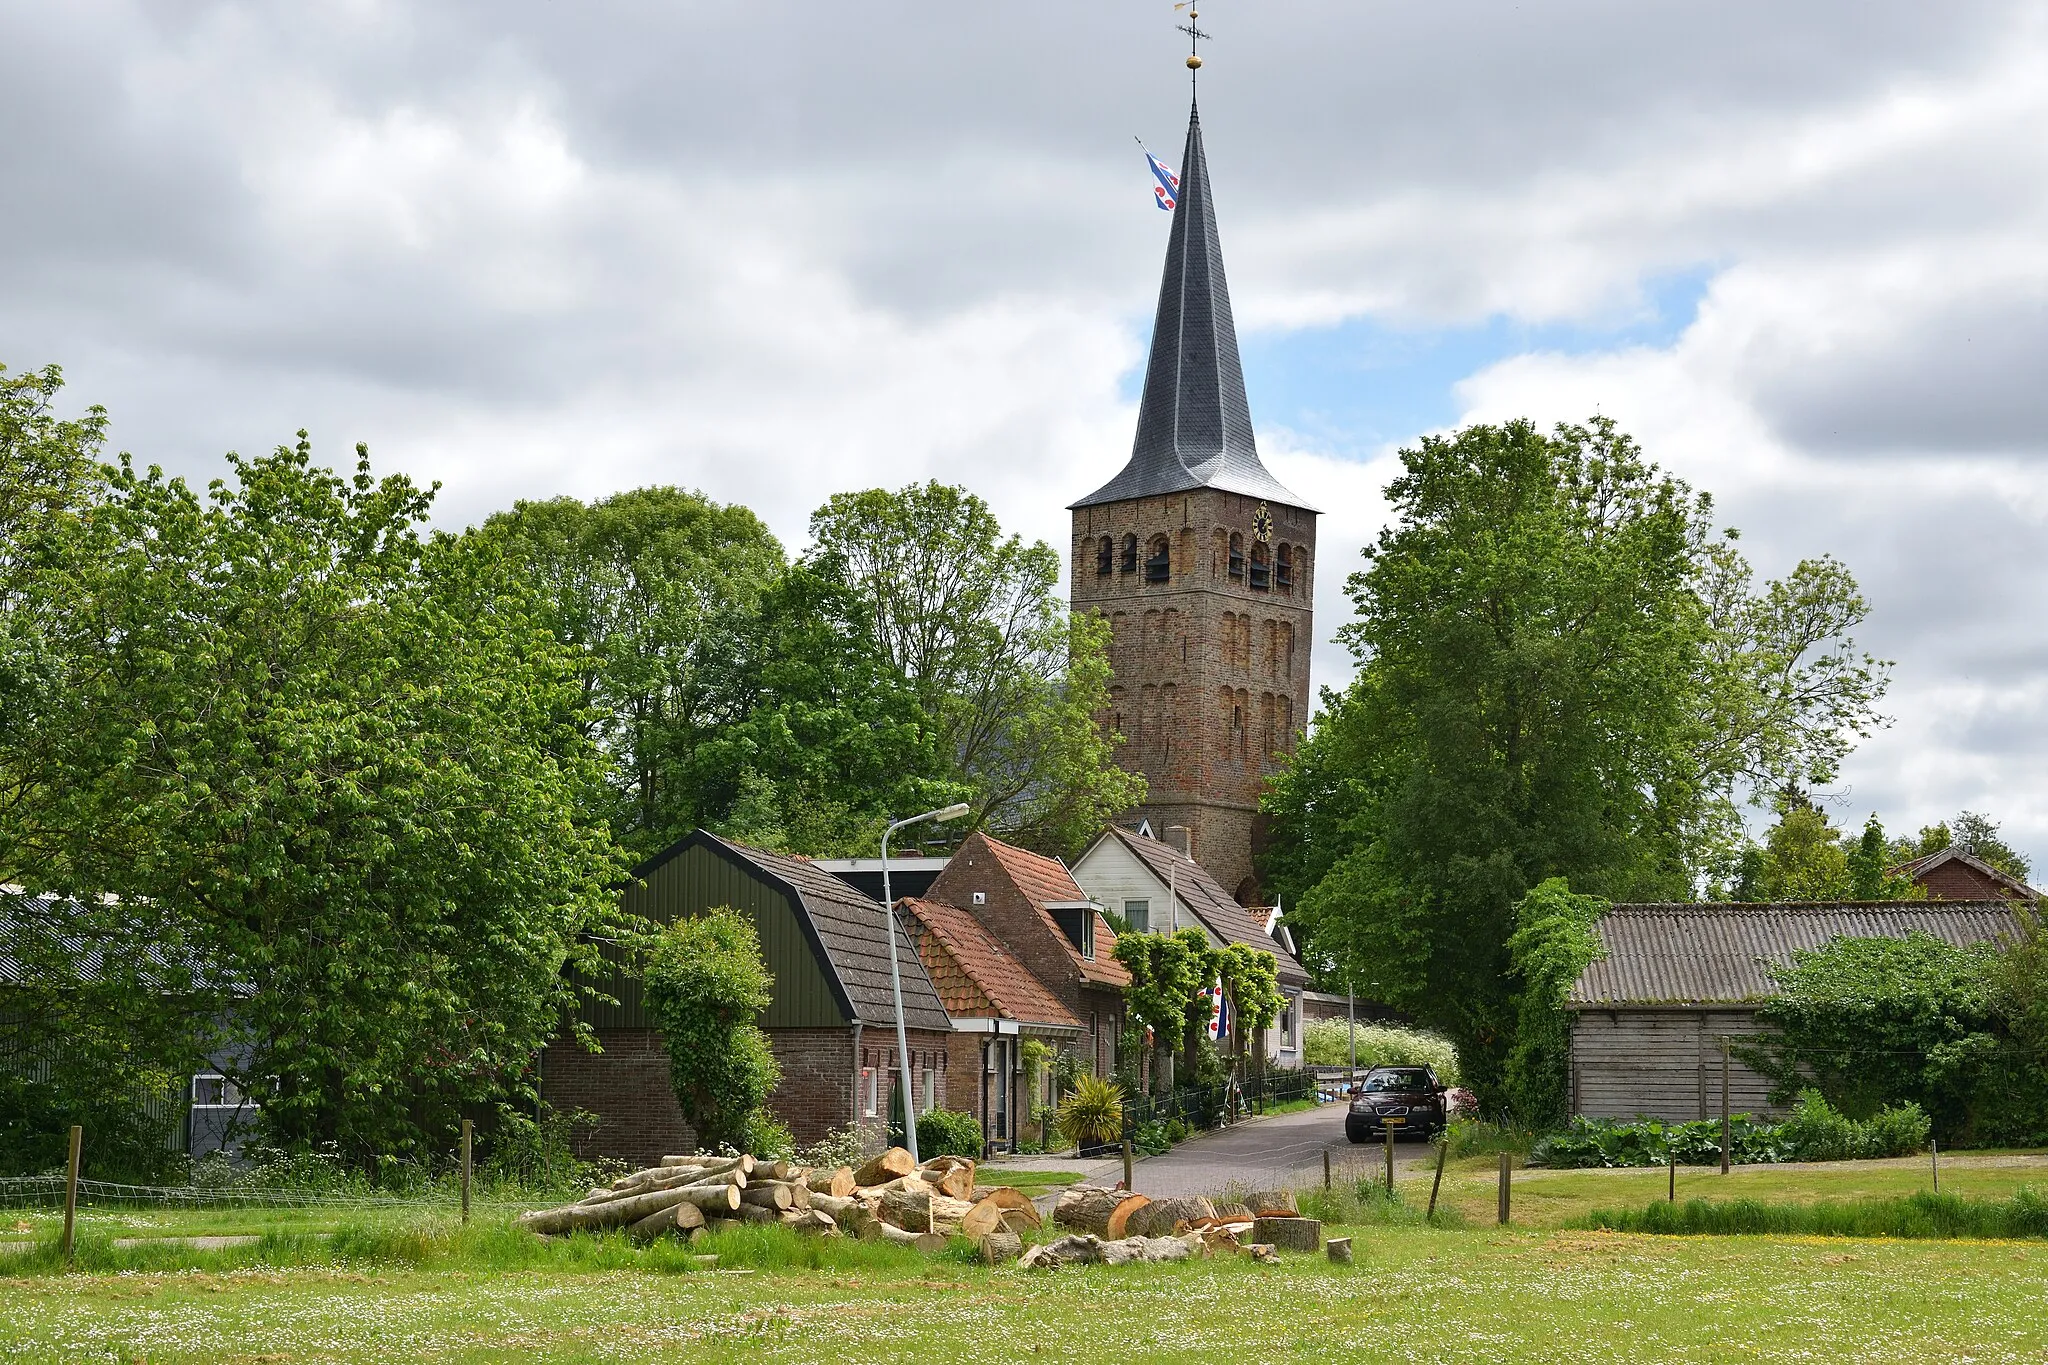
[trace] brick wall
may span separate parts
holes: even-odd
[[[2015,894],[2008,887],[1958,859],[1953,859],[1913,879],[1927,892],[1928,898],[1957,901],[2011,899]]]
[[[1116,760],[1147,777],[1151,797],[1141,811],[1161,835],[1168,824],[1188,826],[1196,857],[1227,890],[1255,897],[1253,865],[1256,808],[1263,785],[1307,725],[1310,703],[1309,658],[1314,636],[1311,602],[1316,561],[1316,515],[1301,509],[1272,504],[1273,541],[1257,548],[1252,529],[1258,499],[1212,489],[1082,508],[1074,513],[1071,571],[1073,608],[1099,611],[1112,623],[1112,700],[1104,721],[1125,737]],[[1254,589],[1250,570],[1255,549],[1263,549],[1272,569],[1283,546],[1292,567],[1292,584]],[[1172,552],[1169,580],[1148,583],[1143,560],[1162,536]],[[1123,569],[1124,537],[1135,536],[1139,551],[1136,571]],[[1105,536],[1114,548],[1109,574],[1099,572],[1099,550]],[[1245,559],[1242,577],[1230,574],[1232,535]]]
[[[1008,876],[980,833],[969,835],[926,894],[927,898],[968,911],[989,929],[1064,1006],[1079,1012],[1081,975],[1062,934]],[[985,899],[978,905],[973,898],[978,891]]]
[[[588,1158],[606,1156],[649,1165],[666,1153],[694,1151],[697,1141],[673,1094],[668,1057],[658,1032],[647,1029],[600,1030],[601,1053],[590,1054],[570,1040],[556,1039],[542,1054],[541,1090],[544,1101],[559,1111],[582,1109],[598,1116],[598,1126],[578,1141],[578,1154]],[[798,1143],[812,1142],[853,1120],[856,1078],[852,1031],[846,1028],[769,1029],[770,1043],[784,1074],[767,1102],[771,1112],[790,1127]],[[951,1035],[912,1033],[913,1046],[942,1051]]]
[[[926,1070],[931,1070],[937,1106],[952,1109],[968,1108],[968,1089],[975,1077],[961,1075],[954,1061],[956,1034],[912,1029],[906,1031],[914,1084],[921,1090]],[[863,1032],[855,1094],[861,1118],[869,1118],[869,1072],[873,1082],[872,1117],[881,1121],[887,1118],[901,1071],[897,1040],[892,1026],[869,1025]],[[925,1106],[921,1092],[917,1096],[919,1110]]]

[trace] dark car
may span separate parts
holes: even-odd
[[[1430,1067],[1377,1067],[1367,1074],[1349,1102],[1345,1125],[1347,1138],[1354,1143],[1363,1143],[1390,1130],[1398,1137],[1428,1138],[1442,1131],[1446,1123],[1445,1088]]]

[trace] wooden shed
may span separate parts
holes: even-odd
[[[917,1110],[947,1105],[953,1034],[951,1021],[912,944],[884,908],[805,859],[750,848],[699,830],[644,863],[621,896],[624,910],[662,925],[723,905],[744,913],[755,925],[774,984],[771,1004],[761,1019],[784,1075],[768,1106],[805,1143],[852,1122],[887,1119],[897,1068],[887,932],[896,933]],[[663,1041],[644,1005],[638,974],[623,968],[605,985],[618,1004],[587,1003],[579,1014],[603,1048],[591,1054],[566,1033],[548,1046],[542,1058],[541,1094],[558,1111],[582,1110],[597,1116],[598,1126],[582,1145],[587,1152],[647,1162],[695,1144],[675,1100]],[[979,1074],[959,1078],[963,1087],[980,1081]]]
[[[1760,904],[1627,904],[1614,906],[1595,926],[1603,953],[1575,982],[1566,1001],[1571,1015],[1571,1104],[1574,1113],[1591,1117],[1695,1120],[1720,1114],[1724,1040],[1738,1041],[1758,1032],[1757,1010],[1775,991],[1766,967],[1791,963],[1795,953],[1845,937],[1903,937],[1918,931],[1957,946],[2011,938],[2019,928],[2011,901]],[[1727,1065],[1731,1113],[1780,1113],[1769,1101],[1769,1082],[1735,1060]]]

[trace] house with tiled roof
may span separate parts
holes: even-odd
[[[783,1073],[767,1107],[804,1143],[853,1122],[887,1119],[899,1075],[888,936],[896,938],[916,1109],[965,1108],[981,1082],[979,1073],[957,1074],[953,1023],[905,930],[879,903],[805,859],[741,845],[699,830],[643,863],[621,895],[623,910],[661,926],[723,906],[738,910],[754,923],[773,982],[771,1004],[760,1020]],[[598,1126],[582,1143],[583,1152],[650,1164],[666,1153],[693,1150],[696,1140],[673,1095],[667,1051],[642,998],[639,976],[620,951],[606,949],[616,969],[601,986],[617,1003],[586,1001],[578,1018],[596,1036],[602,1051],[588,1052],[567,1029],[542,1052],[541,1097],[558,1111],[585,1110],[597,1116]]]
[[[1074,864],[1073,877],[1099,905],[1118,913],[1135,932],[1171,933],[1186,926],[1200,928],[1214,945],[1237,943],[1273,953],[1284,1006],[1267,1038],[1267,1059],[1280,1066],[1298,1066],[1302,1059],[1302,996],[1311,979],[1284,937],[1275,935],[1279,917],[1271,908],[1241,906],[1190,853],[1153,837],[1148,827],[1132,830],[1113,825],[1102,832]]]
[[[981,1123],[989,1150],[1011,1150],[1036,1098],[1025,1094],[1021,1044],[1033,1037],[1055,1049],[1077,1045],[1084,1032],[1082,1023],[981,920],[968,910],[931,900],[907,899],[899,902],[898,913],[925,969],[954,1023],[954,1072],[980,1075],[979,1086],[952,1085],[951,1102],[972,1112]]]
[[[1082,1028],[1069,1045],[1098,1074],[1107,1074],[1117,1066],[1116,1048],[1124,1017],[1123,992],[1130,983],[1129,973],[1113,957],[1115,937],[1100,911],[1061,862],[1008,844],[979,831],[964,840],[922,899],[966,911],[1011,954],[1019,969],[1035,978]]]
[[[1919,932],[1958,947],[2012,939],[2019,931],[2018,905],[2010,899],[1966,901],[1616,904],[1594,926],[1600,954],[1576,979],[1566,996],[1570,1025],[1570,1101],[1573,1112],[1593,1117],[1687,1121],[1719,1116],[1725,1065],[1730,1113],[1774,1114],[1769,1083],[1734,1056],[1732,1047],[1759,1032],[1758,1009],[1776,993],[1770,969],[1791,964],[1796,954],[1842,938],[1903,937]]]

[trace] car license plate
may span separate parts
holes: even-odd
[[[1402,1116],[1385,1116],[1384,1123],[1389,1126],[1397,1126],[1406,1124],[1406,1118]]]

